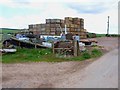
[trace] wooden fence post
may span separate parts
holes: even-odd
[[[19,44],[20,49],[21,48],[21,44],[22,43],[18,42]]]
[[[53,55],[55,53],[54,46],[54,42],[52,42],[52,47]]]
[[[77,41],[77,53],[78,57],[80,54],[80,50],[79,41]]]
[[[78,41],[73,41],[74,45],[74,56],[78,56],[79,54],[79,45]]]
[[[35,50],[37,47],[36,42],[35,44]]]

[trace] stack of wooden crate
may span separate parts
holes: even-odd
[[[86,29],[84,29],[84,20],[85,19],[79,18],[65,17],[65,23],[67,27],[67,32],[69,33],[76,34],[80,35],[81,38],[87,38]]]
[[[45,24],[41,24],[29,25],[29,29],[31,32],[32,30],[34,34],[50,35],[60,35],[63,31],[64,33],[65,25],[66,25],[67,32],[69,33],[76,34],[80,35],[81,38],[87,38],[87,36],[86,32],[87,32],[85,28],[84,30],[84,19],[83,18],[79,18],[65,17],[64,21],[63,19],[46,19],[46,23]]]
[[[32,31],[34,35],[35,34],[46,34],[46,24],[31,24],[33,25],[29,25],[29,31]]]
[[[60,19],[46,19],[46,32],[49,32],[50,35],[60,35],[61,33],[61,26],[64,22],[64,20]]]

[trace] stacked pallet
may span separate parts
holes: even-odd
[[[46,19],[46,32],[49,32],[49,35],[60,35],[61,33],[61,26],[64,22],[64,20],[60,19]]]
[[[32,34],[37,34],[38,30],[37,31],[37,26],[32,24],[33,25],[29,25],[29,31],[32,31],[34,33]]]
[[[75,34],[73,35],[77,34],[80,35],[81,38],[87,38],[86,30],[84,28],[84,19],[80,18],[65,17],[64,21],[63,19],[46,19],[46,23],[44,24],[39,24],[29,25],[29,30],[33,32],[35,34],[50,35],[59,35],[63,32],[64,34],[65,24],[66,26],[67,32],[70,33]]]
[[[69,17],[65,17],[65,24],[69,25],[67,26],[69,27],[71,27],[74,28],[72,27],[77,28],[84,29],[84,19],[80,18],[75,18]]]
[[[65,17],[65,23],[67,27],[67,32],[71,33],[75,35],[76,34],[80,35],[81,38],[87,38],[86,31],[86,29],[84,29],[84,19],[80,18],[79,18]]]
[[[46,34],[46,24],[31,24],[33,25],[29,25],[29,31],[32,31],[34,35],[35,34]]]

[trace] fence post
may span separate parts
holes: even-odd
[[[54,40],[52,43],[52,47],[53,55],[55,53],[54,46]]]
[[[18,42],[19,44],[20,49],[21,48],[21,44],[22,43]]]
[[[79,45],[78,41],[73,41],[74,45],[74,56],[78,56],[79,54]]]
[[[36,42],[35,44],[35,50],[37,47]]]
[[[77,41],[77,55],[80,55],[80,50],[79,41]]]

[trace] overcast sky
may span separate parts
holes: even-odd
[[[64,19],[64,17],[77,17],[84,18],[85,20],[85,29],[90,32],[101,33],[106,33],[107,31],[107,17],[110,16],[110,33],[118,33],[118,1],[120,0],[1,0],[0,3],[0,27],[3,28],[3,27],[6,28],[28,28],[29,23],[30,24],[34,24],[45,23],[45,19],[52,18],[57,18]]]

